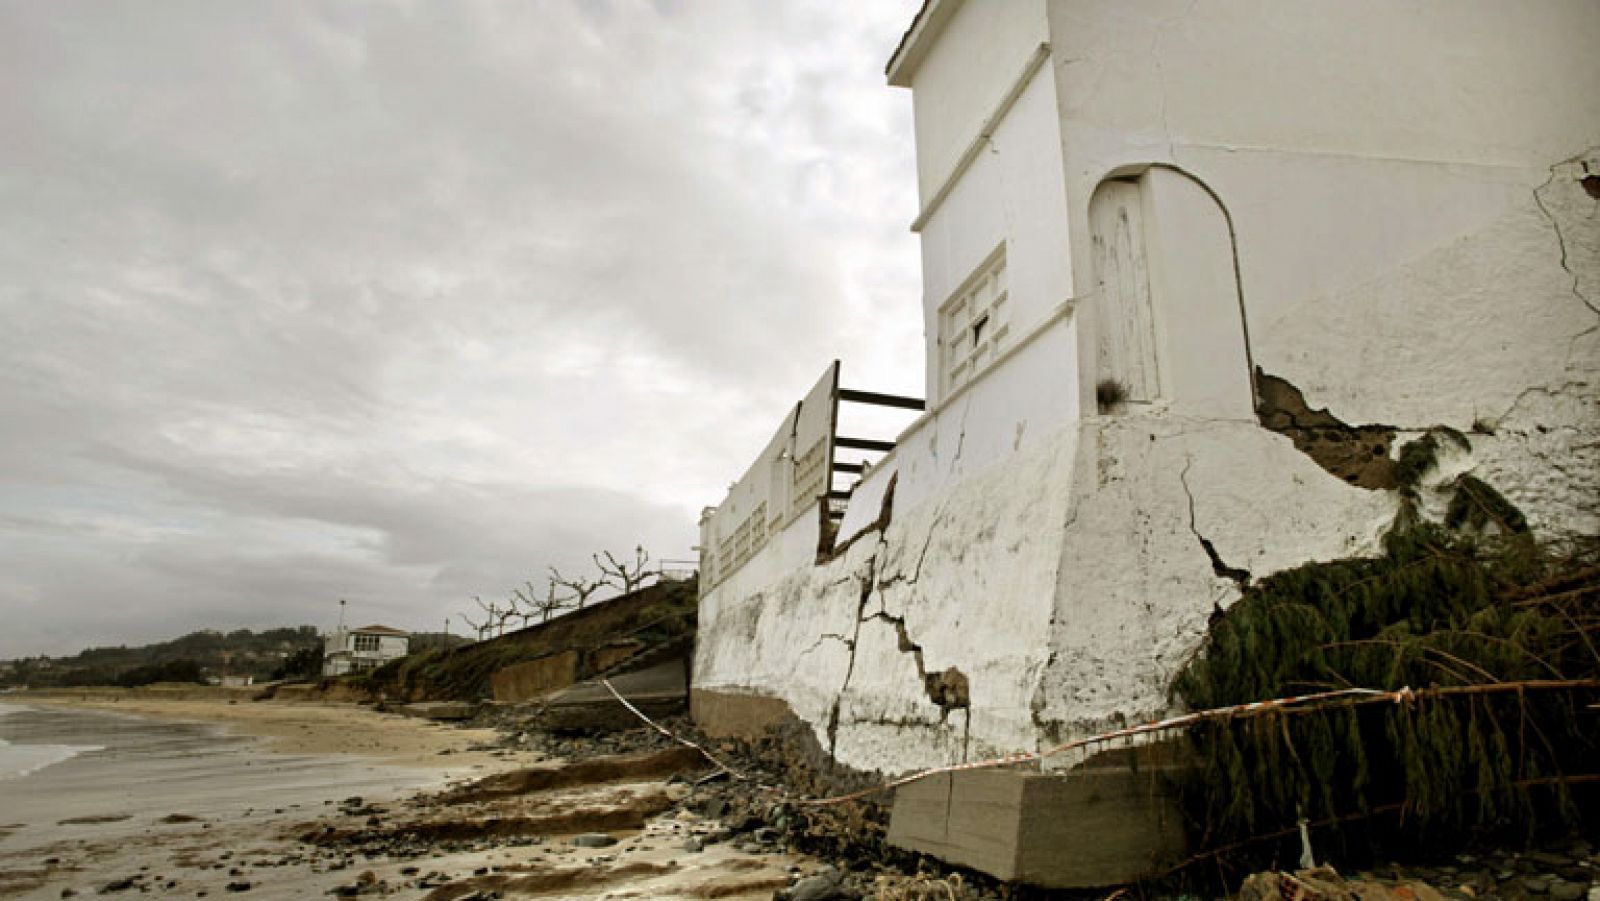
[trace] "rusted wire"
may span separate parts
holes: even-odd
[[[621,695],[606,678],[599,682],[634,715],[661,734],[700,753],[735,778],[783,795],[794,803],[807,806],[828,806],[860,799],[943,774],[1039,762],[1048,757],[1120,739],[1185,728],[1210,720],[1245,718],[1272,712],[1304,713],[1382,703],[1411,704],[1426,698],[1534,691],[1600,688],[1600,679],[1536,680],[1418,689],[1406,687],[1390,691],[1375,689],[1349,688],[1208,709],[1057,744],[1042,751],[1024,752],[971,762],[926,769],[860,791],[823,798],[797,798],[783,788],[760,784],[732,768],[696,743],[680,737],[653,721]]]
[[[720,760],[700,745],[679,736],[655,722],[646,715],[619,693],[607,677],[598,680],[624,707],[657,732],[672,740],[697,751],[714,764],[734,778],[754,784],[754,780]]]

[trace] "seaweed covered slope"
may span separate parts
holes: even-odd
[[[1517,509],[1485,482],[1466,475],[1423,488],[1440,452],[1468,440],[1458,433],[1437,429],[1403,447],[1396,467],[1403,504],[1378,557],[1304,565],[1260,580],[1213,625],[1201,652],[1174,682],[1173,692],[1192,708],[1212,708],[1332,689],[1418,690],[1410,703],[1342,704],[1203,723],[1190,734],[1201,763],[1185,788],[1196,847],[1230,853],[1275,851],[1274,836],[1299,846],[1297,823],[1306,820],[1323,845],[1356,856],[1382,846],[1390,854],[1406,844],[1435,848],[1477,837],[1528,837],[1540,828],[1577,824],[1600,776],[1600,562],[1594,544],[1537,545]],[[1443,494],[1441,516],[1424,513],[1428,494]]]

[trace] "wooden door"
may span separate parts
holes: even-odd
[[[1097,354],[1097,381],[1111,379],[1121,385],[1129,402],[1151,402],[1161,395],[1157,333],[1152,301],[1140,182],[1118,179],[1104,182],[1094,196],[1090,209],[1094,264],[1099,289],[1096,304]]]

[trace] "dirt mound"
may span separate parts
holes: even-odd
[[[565,895],[582,893],[623,882],[673,873],[678,869],[676,865],[639,862],[613,868],[575,867],[530,872],[525,868],[497,872],[453,882],[435,889],[424,897],[426,901],[452,901],[479,892],[498,892],[509,895],[532,895],[558,893]]]
[[[394,821],[374,816],[363,828],[345,829],[329,826],[301,834],[302,841],[319,845],[357,845],[365,847],[400,846],[431,842],[576,834],[586,832],[609,832],[642,829],[647,819],[668,810],[676,803],[672,793],[655,787],[624,787],[604,792],[588,788],[563,795],[542,795],[533,810],[519,798],[480,805],[442,805],[420,817]]]
[[[713,899],[767,895],[790,884],[790,874],[759,861],[734,859],[709,867],[689,867],[672,862],[655,863],[642,861],[617,865],[605,864],[551,868],[515,867],[459,880],[434,888],[423,901],[452,901],[495,893],[507,897],[554,895],[561,897],[586,897],[604,895],[603,889],[633,886],[632,897],[650,897],[653,891],[663,891],[675,897]]]
[[[708,769],[709,765],[704,756],[694,749],[680,746],[661,751],[598,757],[562,764],[543,765],[490,776],[443,796],[447,803],[470,803],[570,787],[628,781],[654,780]]]

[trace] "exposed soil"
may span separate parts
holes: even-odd
[[[703,771],[711,766],[704,756],[694,749],[682,746],[674,746],[662,750],[624,755],[607,755],[561,764],[547,764],[493,775],[448,793],[443,800],[453,803],[470,803],[581,785],[593,785],[622,781],[643,781]]]
[[[1284,379],[1266,373],[1258,368],[1255,374],[1258,420],[1263,427],[1290,438],[1295,447],[1327,471],[1350,484],[1373,490],[1392,489],[1398,486],[1394,461],[1389,456],[1396,429],[1385,425],[1349,425],[1331,414],[1327,409],[1312,409],[1299,389]]]

